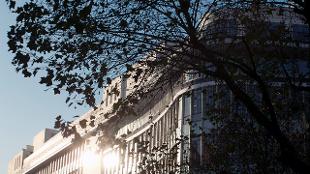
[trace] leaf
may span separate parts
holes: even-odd
[[[54,128],[57,129],[61,127],[61,121],[62,123],[61,116],[62,115],[58,115],[56,118],[56,120],[54,124]]]
[[[87,6],[81,10],[79,14],[81,19],[83,19],[87,18],[87,16],[91,13],[92,5],[89,5]]]
[[[95,122],[96,121],[92,120],[89,125],[92,127],[96,126],[95,125]]]
[[[26,77],[31,77],[32,74],[28,71],[26,70],[28,69],[24,69],[22,72],[25,78]]]
[[[135,69],[131,66],[133,65],[128,64],[124,65],[126,66],[127,71],[133,71]]]
[[[101,76],[102,76],[106,75],[108,71],[107,66],[108,65],[104,64],[102,65],[101,66],[100,70]]]
[[[41,84],[46,84],[46,86],[51,86],[52,85],[52,81],[50,77],[51,76],[46,76],[48,77],[41,77],[41,80],[38,82]]]
[[[52,84],[52,78],[54,77],[53,70],[49,69],[47,69],[47,76],[45,77],[41,77],[41,80],[38,82],[41,84],[46,84],[46,86],[51,86]]]
[[[87,125],[86,124],[88,121],[86,119],[82,119],[84,120],[79,121],[79,125],[82,127],[80,128],[84,128],[82,129],[86,128]]]
[[[88,95],[90,96],[87,96],[85,100],[88,105],[93,107],[95,109],[96,108],[95,103],[95,99],[93,95]]]
[[[73,105],[73,102],[70,102],[68,106],[69,106],[69,107]]]
[[[70,98],[71,97],[67,97],[65,101],[67,104],[69,102]]]
[[[76,103],[79,105],[83,105],[84,101],[84,100],[81,101]]]
[[[17,52],[13,60],[14,62],[15,60],[15,64],[22,65],[23,69],[24,68],[28,67],[28,63],[30,59],[30,56],[28,54],[24,54],[20,52]]]
[[[56,122],[55,120],[54,127],[56,129],[60,128],[61,124],[61,121],[57,120]]]
[[[96,118],[95,116],[91,115],[90,118],[92,120]]]
[[[121,29],[125,29],[128,25],[128,24],[126,20],[122,19],[120,22],[120,27]]]
[[[9,7],[10,9],[14,9],[16,4],[16,1],[14,0],[10,0],[9,3]]]
[[[53,90],[55,95],[60,94],[60,90],[58,88],[54,88]]]
[[[112,81],[111,78],[108,77],[107,80],[107,84],[111,84]]]
[[[61,120],[61,115],[58,115],[56,118],[56,120]]]

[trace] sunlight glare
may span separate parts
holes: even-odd
[[[96,166],[97,163],[98,165],[100,158],[98,157],[100,156],[95,153],[95,152],[88,150],[84,152],[82,156],[82,158],[83,166],[88,167],[92,167]]]
[[[103,160],[103,165],[107,168],[112,168],[116,166],[119,162],[119,158],[117,154],[114,152],[108,152],[108,153],[104,155]]]

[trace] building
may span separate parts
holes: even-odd
[[[132,94],[137,83],[132,78],[118,77],[105,89],[104,103],[95,111],[91,110],[73,122],[85,140],[76,142],[70,137],[64,139],[60,132],[54,135],[44,132],[37,135],[33,144],[33,152],[18,159],[18,172],[25,174],[78,174],[89,173],[93,174],[136,173],[151,173],[155,171],[159,173],[205,173],[199,168],[212,159],[210,153],[211,147],[207,143],[213,139],[205,135],[212,134],[211,130],[217,126],[209,119],[217,114],[228,116],[231,111],[240,115],[247,115],[246,109],[236,101],[225,85],[220,81],[205,77],[193,71],[175,77],[177,81],[162,88],[166,90],[157,91],[152,95],[143,97],[132,107],[135,114],[115,115],[111,112],[115,107],[119,100],[124,100]],[[82,120],[93,121],[95,125],[101,125],[104,130],[98,130],[88,124],[84,130],[79,126]],[[258,90],[254,84],[245,83],[244,88],[254,95]],[[309,94],[303,93],[300,101],[309,106]],[[304,27],[300,21],[291,25],[293,30]],[[230,159],[240,160],[235,154],[231,154]],[[275,18],[273,24],[280,23],[281,19]],[[238,30],[233,30],[231,34],[236,35],[240,34]],[[97,137],[106,136],[98,144]],[[109,138],[110,134],[113,139],[118,141],[117,145]],[[235,166],[236,171],[243,167]],[[256,168],[251,163],[249,167]],[[256,95],[258,102],[260,97]],[[98,136],[93,136],[94,132]],[[225,111],[227,108],[230,112]]]
[[[23,165],[23,162],[25,158],[29,156],[29,155],[33,153],[33,146],[28,145],[23,149],[22,150],[22,151],[17,154],[9,161],[8,170],[8,174],[17,174],[21,173]]]
[[[23,171],[24,164],[24,160],[34,152],[35,152],[45,143],[52,137],[59,132],[57,130],[49,129],[44,129],[35,136],[33,140],[33,144],[31,145],[26,145],[26,147],[20,152],[12,158],[9,162],[8,170],[8,174],[21,174]]]

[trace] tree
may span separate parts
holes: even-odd
[[[280,146],[281,154],[281,161],[299,173],[306,173],[310,170],[309,163],[302,159],[292,142],[279,123],[282,108],[276,105],[280,102],[272,98],[273,94],[271,82],[278,78],[293,91],[309,91],[309,87],[302,84],[309,78],[309,72],[300,72],[299,61],[309,65],[309,50],[298,45],[302,40],[296,41],[287,36],[287,29],[284,25],[271,29],[266,17],[274,12],[281,13],[282,9],[290,11],[289,7],[293,7],[309,25],[309,18],[306,12],[309,7],[306,1],[241,1],[227,0],[202,1],[174,0],[120,1],[91,1],[81,0],[75,1],[41,0],[27,2],[22,6],[14,8],[14,1],[9,1],[11,9],[17,14],[16,22],[8,33],[10,51],[15,55],[12,62],[25,77],[40,75],[40,83],[44,84],[58,94],[63,90],[69,93],[68,101],[70,106],[75,99],[77,104],[86,103],[96,108],[94,94],[115,76],[126,71],[138,70],[137,79],[144,74],[151,74],[156,70],[160,76],[154,79],[150,85],[137,89],[144,92],[152,91],[159,83],[169,79],[168,75],[194,70],[225,83],[236,98],[243,104],[254,120],[270,134]],[[257,85],[262,99],[262,106],[255,102],[251,94],[241,87],[246,80]],[[234,36],[229,22],[232,16],[242,25],[244,34],[240,36]],[[214,18],[214,26],[205,24],[208,18]],[[295,110],[291,110],[288,115],[293,116]],[[226,37],[233,39],[226,43]],[[139,62],[141,66],[131,66]],[[299,109],[305,112],[305,107]],[[145,57],[156,57],[154,59]]]

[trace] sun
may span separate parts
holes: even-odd
[[[118,165],[119,163],[119,156],[117,155],[118,154],[112,151],[111,151],[109,152],[105,154],[104,153],[103,160],[103,166],[106,168],[112,168]]]
[[[82,155],[82,162],[84,167],[94,167],[99,164],[100,158],[100,156],[94,152],[90,150],[86,150],[88,151],[84,151],[84,153]]]

